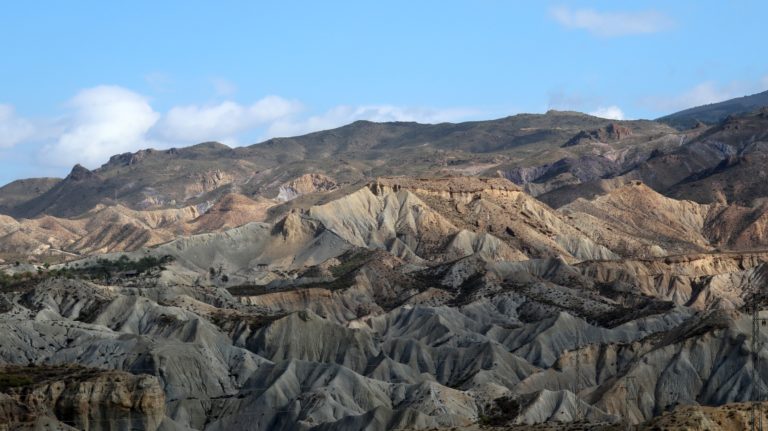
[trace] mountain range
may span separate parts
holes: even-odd
[[[66,178],[21,179],[0,188],[0,422],[12,429],[283,430],[488,429],[690,429],[733,430],[749,426],[751,401],[763,399],[768,371],[764,332],[753,340],[752,311],[768,303],[764,285],[768,271],[768,182],[764,181],[768,139],[767,92],[649,120],[618,121],[559,111],[456,124],[378,123],[361,121],[336,129],[235,148],[211,142],[188,147],[120,154],[95,170],[76,165]]]

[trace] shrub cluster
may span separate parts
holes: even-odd
[[[152,256],[145,256],[135,261],[129,259],[126,255],[122,255],[118,260],[99,259],[93,264],[81,267],[64,267],[74,272],[82,278],[108,280],[114,277],[127,274],[138,275],[144,275],[149,274],[157,270],[165,270],[165,265],[173,261],[173,257],[168,255],[159,258]]]
[[[94,264],[79,266],[78,264],[72,265],[65,265],[59,268],[51,269],[46,265],[38,268],[36,272],[18,272],[11,275],[0,270],[0,288],[7,290],[32,285],[45,279],[58,277],[71,279],[75,278],[102,281],[109,281],[116,277],[129,276],[142,276],[149,275],[159,270],[165,270],[165,265],[173,261],[173,257],[168,255],[162,257],[146,256],[136,260],[132,260],[123,254],[118,260],[98,259]]]

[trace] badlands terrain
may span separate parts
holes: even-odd
[[[0,430],[508,430],[559,429],[738,430],[750,427],[751,400],[766,400],[768,330],[752,338],[752,308],[768,308],[765,285],[768,272],[768,110],[749,104],[760,98],[698,108],[652,121],[612,121],[572,112],[521,115],[490,121],[438,125],[357,122],[342,128],[235,149],[216,143],[116,155],[95,171],[77,165],[66,178],[19,179],[0,190]]]

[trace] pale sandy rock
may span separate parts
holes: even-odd
[[[320,192],[326,192],[334,190],[338,187],[337,183],[331,178],[321,174],[313,173],[303,175],[280,186],[276,200],[284,202],[289,201],[305,194]]]

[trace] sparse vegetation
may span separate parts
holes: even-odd
[[[330,268],[332,275],[337,278],[349,273],[359,268],[367,262],[373,256],[374,252],[370,250],[365,249],[359,250],[351,251],[340,257],[341,263]]]
[[[217,312],[209,316],[210,321],[223,330],[227,331],[231,330],[241,323],[245,323],[250,331],[261,328],[285,316],[285,314],[269,315],[250,315],[238,313],[231,313]]]
[[[111,281],[115,278],[146,276],[165,269],[165,265],[173,261],[173,257],[167,255],[162,257],[146,256],[136,260],[132,260],[123,254],[118,260],[100,259],[89,265],[66,265],[60,268],[52,269],[48,266],[38,267],[36,272],[17,272],[12,275],[0,270],[0,290],[20,290],[34,285],[46,279],[53,278],[74,278],[98,281]]]
[[[486,414],[480,416],[478,421],[481,426],[489,426],[493,427],[506,425],[512,422],[517,416],[520,410],[520,405],[518,401],[511,397],[502,397],[494,400],[493,404],[487,407]]]
[[[0,392],[3,392],[9,389],[19,387],[26,386],[35,383],[33,379],[29,374],[20,372],[0,372]]]
[[[106,372],[111,372],[100,369],[83,367],[76,365],[37,365],[31,364],[27,366],[12,365],[0,367],[0,392],[6,392],[12,389],[47,383],[55,380],[72,381],[85,380],[96,377]]]
[[[131,260],[126,255],[122,255],[118,260],[98,259],[95,264],[79,268],[78,272],[87,278],[98,279],[109,279],[116,275],[131,276],[145,275],[156,271],[165,270],[165,265],[173,261],[173,257],[168,255],[161,257],[145,256],[135,261]]]

